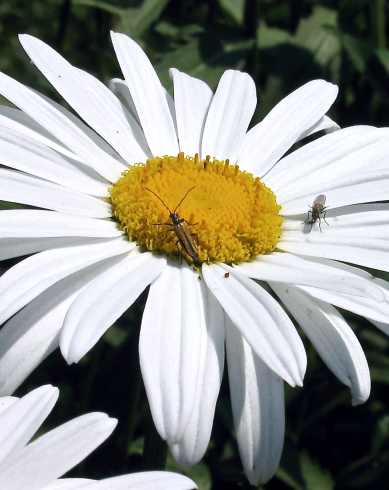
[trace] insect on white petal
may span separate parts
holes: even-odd
[[[312,206],[308,206],[311,208],[311,211],[308,211],[308,216],[307,220],[302,223],[304,224],[306,223],[311,225],[309,232],[311,232],[314,223],[319,219],[319,228],[322,233],[321,226],[321,214],[323,219],[328,226],[328,224],[325,219],[326,211],[325,211],[329,206],[325,206],[326,200],[326,195],[318,195],[315,199]]]

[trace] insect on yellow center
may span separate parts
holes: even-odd
[[[181,254],[188,262],[218,261],[228,263],[237,263],[249,260],[256,256],[272,252],[275,248],[281,233],[282,219],[279,215],[280,206],[276,202],[274,193],[252,174],[239,170],[239,166],[229,165],[228,161],[211,160],[208,156],[205,160],[199,160],[197,155],[193,158],[180,153],[177,157],[167,156],[160,158],[149,159],[146,163],[133,164],[110,189],[111,198],[114,209],[114,215],[131,240],[135,240],[144,248],[180,258]],[[174,228],[171,215],[174,211],[182,223]],[[185,240],[189,240],[193,243],[185,247]],[[189,247],[193,245],[195,252]],[[182,203],[175,209],[182,199]],[[194,258],[197,252],[198,258]]]

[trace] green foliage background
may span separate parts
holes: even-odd
[[[105,82],[114,77],[122,77],[109,37],[110,29],[128,34],[142,46],[152,61],[165,87],[172,91],[167,69],[175,67],[205,81],[215,90],[221,73],[230,68],[247,71],[256,81],[259,102],[252,124],[261,120],[277,102],[300,85],[314,78],[323,78],[339,85],[340,93],[329,115],[343,127],[358,124],[389,126],[389,51],[386,47],[388,3],[383,0],[207,0],[117,0],[106,3],[92,0],[2,0],[0,7],[0,70],[63,103],[49,84],[30,62],[17,41],[17,33],[27,33],[37,36],[55,48],[73,64],[90,72]],[[287,432],[281,465],[274,479],[266,485],[266,489],[324,490],[341,489],[372,490],[389,488],[389,339],[360,317],[343,312],[360,340],[369,362],[373,384],[371,397],[363,406],[351,407],[349,390],[336,380],[304,338],[308,355],[308,369],[303,389],[286,389]],[[46,430],[83,413],[99,410],[118,418],[120,422],[112,437],[82,464],[71,472],[69,476],[101,478],[143,469],[150,464],[142,460],[143,439],[150,420],[150,416],[138,365],[137,340],[147,291],[106,334],[97,345],[79,364],[68,367],[59,352],[52,354],[17,391],[18,397],[46,382],[60,387],[60,400],[42,430]],[[228,385],[225,378],[218,402],[212,440],[203,462],[187,472],[198,484],[201,490],[249,488],[240,462],[233,428]],[[11,260],[0,264],[0,273],[18,261]],[[168,455],[168,468],[179,471],[172,459]],[[2,208],[16,207],[9,203],[0,203]],[[377,271],[370,272],[388,279]]]

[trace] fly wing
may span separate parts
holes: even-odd
[[[318,205],[322,207],[326,206],[325,205],[326,200],[326,196],[324,195],[318,195],[315,199],[313,203],[313,208],[316,205]]]

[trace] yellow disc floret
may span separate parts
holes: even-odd
[[[133,164],[113,186],[110,191],[115,216],[131,240],[136,240],[139,246],[178,257],[182,256],[191,263],[192,260],[180,238],[180,233],[185,226],[188,239],[192,240],[199,257],[197,262],[214,261],[229,263],[237,263],[250,260],[255,256],[272,252],[275,248],[281,233],[282,218],[278,214],[281,207],[277,205],[274,193],[252,174],[239,170],[239,166],[229,165],[229,161],[219,161],[208,157],[204,160],[199,160],[197,155],[193,158],[180,153],[177,157],[166,156],[150,159],[145,163]],[[175,212],[181,222],[181,231],[174,228],[170,215],[186,194],[194,186]]]

